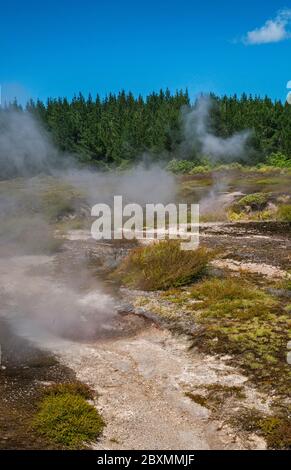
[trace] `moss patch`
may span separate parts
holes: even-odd
[[[241,430],[245,430],[251,432],[256,432],[264,438],[269,449],[282,450],[287,450],[291,448],[291,424],[288,416],[266,416],[254,409],[250,410],[244,410],[239,417],[235,418],[232,423]]]
[[[208,280],[193,286],[189,297],[202,301],[198,304],[193,304],[194,316],[202,328],[199,338],[194,341],[196,346],[200,340],[200,347],[209,352],[233,355],[235,361],[256,378],[260,380],[260,385],[275,387],[283,393],[287,394],[287,377],[291,375],[286,359],[286,350],[289,337],[288,332],[290,325],[290,319],[277,299],[239,279],[229,278],[231,279],[218,279]]]
[[[193,346],[206,353],[229,355],[229,362],[234,365],[242,367],[251,379],[263,389],[285,397],[289,394],[288,382],[290,378],[290,367],[287,363],[287,344],[290,339],[290,315],[288,315],[290,301],[273,296],[265,291],[262,286],[248,282],[244,276],[219,278],[206,278],[197,282],[186,288],[173,289],[166,291],[160,295],[158,300],[150,299],[146,308],[163,317],[170,327],[190,333],[193,338]]]

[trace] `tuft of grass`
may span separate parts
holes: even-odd
[[[158,242],[145,247],[140,247],[132,251],[112,275],[128,286],[145,290],[161,290],[184,285],[200,277],[204,272],[208,263],[213,257],[213,253],[203,248],[191,251],[183,251],[180,246],[180,242],[176,240],[167,240]]]
[[[40,401],[38,411],[34,418],[32,425],[35,430],[42,436],[57,444],[70,449],[82,448],[87,444],[97,439],[106,424],[95,408],[85,400],[92,398],[92,394],[87,387],[79,383],[67,384],[59,384],[48,388],[44,393],[44,398]]]

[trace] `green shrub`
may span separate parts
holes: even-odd
[[[184,285],[199,277],[204,271],[209,261],[214,255],[204,248],[200,248],[192,251],[183,251],[180,246],[180,242],[176,240],[169,240],[155,243],[145,247],[140,247],[132,251],[126,259],[121,264],[113,275],[115,277],[125,284],[129,286],[146,290],[157,290]]]
[[[278,218],[278,220],[285,222],[291,222],[291,204],[287,204],[279,207],[277,216]]]
[[[272,166],[280,168],[291,168],[291,158],[280,152],[275,152],[277,153],[272,153],[267,159],[267,163]]]
[[[199,174],[205,174],[211,171],[211,167],[206,165],[200,165],[192,168],[189,173],[192,175]]]
[[[270,198],[270,194],[268,193],[254,193],[243,197],[236,202],[232,205],[231,210],[236,213],[239,213],[246,210],[248,207],[253,211],[260,211],[264,209],[265,209]]]
[[[216,166],[215,166],[214,170],[218,172],[228,171],[241,170],[241,171],[245,169],[245,167],[243,167],[243,165],[237,162],[233,162],[228,164],[223,164]]]
[[[39,406],[39,410],[36,415],[33,421],[33,427],[41,435],[58,444],[60,444],[65,448],[79,448],[97,439],[104,427],[104,423],[102,418],[94,407],[87,402],[84,398],[78,394],[64,391],[65,392],[54,394],[50,394],[44,397]]]
[[[170,161],[167,166],[167,170],[177,174],[182,173],[188,173],[194,168],[197,163],[192,162],[188,160],[178,160],[174,159]]]

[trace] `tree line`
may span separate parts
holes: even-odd
[[[170,160],[179,156],[183,135],[181,109],[185,107],[191,109],[196,103],[191,103],[187,90],[182,90],[172,93],[167,89],[158,93],[153,92],[146,97],[138,96],[122,91],[117,94],[110,94],[102,99],[98,94],[94,99],[91,95],[85,98],[81,93],[70,101],[66,98],[48,99],[46,103],[39,100],[28,102],[26,109],[37,117],[52,135],[55,143],[63,151],[76,154],[82,162],[89,162],[101,167],[117,166],[122,167],[135,161],[146,152],[153,160],[162,158]],[[227,137],[246,128],[252,130],[253,163],[265,162],[269,155],[275,152],[280,152],[291,159],[291,106],[280,101],[272,101],[269,97],[255,97],[244,94],[240,96],[212,96],[213,103],[209,120],[210,129],[216,136]],[[202,156],[192,147],[183,158],[199,161],[208,156]],[[20,108],[15,102],[13,106]]]

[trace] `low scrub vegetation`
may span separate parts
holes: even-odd
[[[191,289],[191,297],[200,301],[199,306],[202,310],[201,317],[219,318],[244,319],[242,320],[252,319],[266,314],[266,310],[270,311],[276,307],[276,301],[264,292],[252,287],[244,282],[239,282],[234,278],[228,278],[224,279],[210,279],[194,285]]]
[[[191,251],[183,251],[180,246],[180,242],[176,240],[169,240],[157,242],[145,247],[139,247],[132,251],[115,272],[113,276],[118,279],[127,286],[147,290],[160,290],[184,285],[200,277],[204,273],[208,263],[213,257],[213,253],[203,248]]]
[[[287,343],[290,338],[290,320],[288,313],[287,299],[286,301],[273,296],[261,288],[248,282],[244,277],[228,277],[222,278],[210,278],[202,279],[186,289],[169,290],[163,293],[162,299],[166,299],[170,304],[148,305],[154,312],[163,316],[168,320],[176,320],[181,323],[183,315],[186,330],[192,321],[198,328],[194,336],[193,345],[208,353],[228,354],[232,356],[231,362],[241,366],[255,381],[259,381],[261,387],[267,390],[274,389],[285,397],[288,392],[288,378],[290,371],[286,360],[287,348]]]
[[[166,169],[176,174],[201,175],[208,173],[220,173],[222,172],[227,173],[232,172],[237,173],[258,174],[271,173],[278,174],[288,172],[291,168],[291,159],[279,152],[271,154],[267,159],[266,162],[251,166],[237,162],[227,163],[218,163],[214,164],[206,157],[202,157],[198,160],[178,160],[174,159],[169,162]]]
[[[246,195],[231,205],[228,211],[228,217],[231,221],[244,220],[244,219],[251,220],[266,220],[270,219],[275,218],[276,210],[276,205],[270,205],[272,198],[272,194],[263,192],[259,192],[261,193],[257,193]]]
[[[249,209],[255,211],[259,211],[263,210],[266,206],[269,200],[271,195],[267,193],[256,193],[254,194],[250,194],[246,196],[243,197],[233,205],[233,210],[236,211],[234,210],[240,211]]]
[[[190,298],[200,302],[193,305],[193,312],[196,319],[201,325],[204,339],[204,346],[207,351],[233,354],[236,360],[250,373],[260,380],[260,385],[274,386],[283,393],[287,392],[285,375],[290,373],[286,359],[286,348],[289,337],[288,333],[290,325],[290,320],[279,301],[264,291],[239,278],[228,278],[224,279],[210,279],[194,285],[191,290]]]
[[[281,168],[291,168],[291,158],[284,154],[280,152],[274,152],[276,153],[272,153],[267,159],[267,164],[269,164],[271,166]]]
[[[43,397],[39,404],[39,409],[33,421],[33,427],[39,434],[53,442],[60,445],[64,448],[74,449],[83,447],[92,441],[96,440],[103,430],[104,422],[95,407],[86,401],[92,398],[92,393],[89,388],[82,384],[77,383],[75,384],[59,384],[46,389]]]
[[[240,402],[241,411],[235,424],[243,430],[256,432],[266,440],[269,449],[286,449],[290,447],[290,435],[291,431],[287,401],[289,394],[290,367],[287,363],[287,344],[290,337],[290,317],[287,310],[289,298],[273,296],[269,293],[269,288],[264,289],[261,284],[249,279],[242,273],[233,277],[226,273],[220,273],[220,277],[206,277],[185,288],[178,288],[166,290],[157,297],[141,296],[139,304],[160,316],[175,330],[188,332],[193,338],[192,346],[207,354],[216,354],[223,355],[227,364],[240,367],[253,383],[272,397],[276,397],[272,404],[271,414],[266,415],[256,410],[247,410],[244,417],[244,400],[247,396],[243,387],[214,384],[188,391],[184,394],[197,404],[207,408],[213,413],[220,413],[230,397]],[[289,279],[276,284],[277,289],[285,290],[289,289]]]
[[[279,221],[286,222],[291,222],[291,204],[286,204],[279,207],[277,216]]]
[[[51,184],[47,189],[40,194],[41,199],[41,203],[43,214],[51,221],[56,221],[65,216],[73,214],[76,212],[81,200],[82,200],[82,195],[75,189],[69,185],[56,182],[55,184]]]

